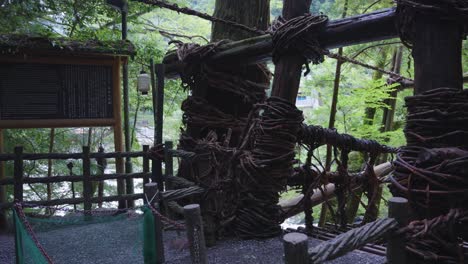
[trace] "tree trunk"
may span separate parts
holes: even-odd
[[[222,19],[234,21],[250,27],[266,30],[270,19],[269,0],[246,0],[242,1],[230,0],[216,0],[214,16]],[[231,115],[239,119],[246,119],[254,104],[259,102],[246,102],[244,97],[209,84],[207,84],[192,90],[191,98],[203,98],[207,104],[226,114]],[[217,232],[221,229],[220,223],[225,216],[219,215],[226,206],[233,207],[225,199],[225,191],[208,191],[201,203],[201,208],[204,221],[206,242],[208,246],[214,245],[217,238]],[[238,77],[268,87],[270,80],[269,74],[265,75],[265,66],[253,65],[225,64],[227,65],[215,65],[216,72]],[[212,161],[208,159],[198,159],[190,163],[183,161],[180,166],[179,175],[203,185],[209,185],[218,184],[219,179],[212,170],[201,179],[200,175],[203,175],[210,166]],[[220,23],[213,23],[212,30],[212,42],[223,40],[238,40],[253,37],[253,33],[242,30]],[[187,124],[187,135],[196,140],[205,138],[210,131],[216,131],[218,141],[224,141],[230,133],[227,128],[211,126],[199,126]],[[233,130],[229,142],[229,146],[234,147],[238,145],[241,133]],[[181,148],[192,148],[192,146],[181,141]],[[228,190],[234,193],[235,190]],[[198,144],[194,142],[190,144]]]
[[[220,18],[227,20],[234,21],[238,23],[264,30],[266,29],[270,21],[270,2],[267,0],[246,0],[242,1],[234,0],[216,0],[214,16]],[[238,29],[222,23],[213,23],[212,30],[212,37],[211,41],[213,42],[225,39],[234,40],[240,40],[256,36],[254,33]]]

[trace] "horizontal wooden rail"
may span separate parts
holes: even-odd
[[[72,176],[64,176],[42,177],[26,177],[22,179],[25,184],[36,184],[41,183],[45,184],[49,183],[72,182],[80,182],[84,180],[84,175],[76,175]],[[118,179],[130,179],[150,177],[152,173],[148,172],[144,173],[123,173],[115,174],[95,175],[91,175],[91,181],[117,180]],[[14,185],[14,178],[7,178],[0,180],[0,185]]]
[[[48,201],[30,201],[26,202],[27,205],[48,206],[68,205],[79,204],[84,203],[85,199],[81,197],[79,198],[55,199]],[[93,203],[107,202],[120,201],[133,200],[144,199],[144,194],[140,193],[141,194],[130,194],[110,196],[100,198],[98,197],[94,197],[89,200]],[[8,203],[0,203],[0,210],[10,208],[14,205],[13,201]]]
[[[83,159],[83,153],[69,153],[71,154],[65,153],[25,153],[21,155],[23,160],[45,160],[51,159],[56,160],[79,159]],[[90,159],[103,158],[125,158],[129,157],[133,158],[138,157],[143,157],[147,155],[145,152],[111,152],[107,153],[90,153]],[[0,154],[0,161],[14,161],[15,157],[15,154]]]
[[[390,39],[399,37],[395,25],[395,8],[385,9],[370,13],[331,21],[329,21],[324,30],[319,34],[318,39],[323,48],[330,49],[359,44]],[[270,34],[234,42],[227,43],[219,46],[216,53],[205,60],[214,63],[218,62],[229,63],[256,63],[270,60],[273,47],[272,38]],[[179,61],[175,52],[171,52],[164,58],[163,63],[166,64],[165,73],[167,77],[177,77],[179,70],[185,66]]]

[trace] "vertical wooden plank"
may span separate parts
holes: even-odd
[[[157,84],[156,85],[157,104],[156,105],[156,119],[157,123],[155,124],[156,128],[155,135],[155,145],[162,144],[163,136],[163,112],[164,96],[165,74],[165,68],[164,64],[157,64],[155,67],[155,72]],[[153,178],[152,180],[158,183],[158,187],[161,194],[164,190],[164,182],[162,170],[162,160],[157,159],[152,161],[153,167],[152,166],[153,174]],[[162,200],[160,202],[160,207],[162,212],[165,213],[165,207]]]
[[[305,234],[297,233],[288,233],[283,238],[283,242],[285,257],[285,264],[305,264],[309,263],[308,260],[308,238]]]
[[[184,214],[186,222],[187,234],[188,239],[190,248],[192,263],[203,264],[209,263],[207,261],[205,238],[204,235],[202,218],[201,217],[200,205],[196,204],[193,204],[184,206]]]
[[[91,172],[90,154],[90,150],[89,146],[83,146],[83,159],[82,157],[83,174],[84,178],[83,183],[83,191],[84,205],[85,215],[90,215],[90,211],[92,208],[91,197],[92,199],[92,193]]]
[[[168,176],[173,176],[173,156],[171,152],[173,149],[173,142],[171,141],[165,141],[165,175]]]
[[[15,201],[20,202],[24,201],[23,200],[23,161],[22,157],[23,153],[23,147],[21,146],[16,146],[14,149],[15,156],[14,165],[14,197]]]
[[[142,167],[143,165],[143,171],[144,173],[148,173],[150,171],[149,167],[150,165],[148,155],[147,156],[149,149],[149,145],[143,145],[143,150],[144,154],[143,158],[143,162]],[[143,179],[143,183],[145,184],[149,183],[149,177],[145,176]]]
[[[0,231],[5,230],[7,229],[7,225],[6,210],[1,210],[0,213]],[[0,203],[5,203],[6,201],[6,190],[5,186],[0,186]],[[4,140],[3,131],[4,130],[0,129],[0,154],[4,154]],[[6,179],[5,178],[5,171],[4,162],[0,160],[0,180]]]
[[[387,253],[387,264],[406,264],[407,261],[405,247],[406,246],[404,237],[402,236],[391,235],[388,241],[386,255]],[[409,211],[408,203],[407,199],[400,197],[393,197],[389,199],[388,206],[388,216],[395,219],[398,223],[401,228],[407,225],[409,220],[409,216],[408,209]]]
[[[105,170],[107,166],[107,162],[105,158],[97,158],[96,161],[98,165],[98,175],[101,176],[105,174]],[[103,198],[104,194],[104,184],[105,184],[104,180],[102,180],[98,182],[98,198],[101,199]],[[104,153],[105,151],[104,147],[101,145],[98,150],[98,153]],[[99,202],[98,205],[99,208],[102,208],[102,202]]]
[[[114,143],[116,152],[123,152],[123,142],[122,125],[121,104],[120,81],[120,67],[121,63],[120,58],[116,58],[114,62],[113,69],[113,109],[115,122],[114,129]],[[117,180],[117,192],[119,196],[125,194],[125,184],[124,180]],[[122,158],[116,158],[116,173],[124,173],[124,164]],[[118,202],[119,204],[119,208],[121,209],[126,207],[126,201],[122,200]]]
[[[462,58],[463,25],[458,21],[452,21],[425,14],[418,14],[413,17],[414,25],[413,48],[412,52],[414,60],[415,74],[415,82],[414,93],[417,94],[433,89],[443,87],[462,89],[463,85]]]
[[[161,219],[159,215],[153,212],[155,232],[154,237],[155,235],[156,257],[156,263],[161,264],[165,262],[164,242],[163,239],[163,225]],[[149,201],[144,200],[151,203],[151,206],[157,210],[159,206],[157,202],[160,194],[158,188],[158,183],[148,183],[144,185],[144,192],[146,197]]]
[[[69,171],[69,176],[73,176],[73,169],[74,165],[71,161],[67,163],[67,167]],[[73,200],[74,199],[76,198],[75,189],[75,183],[73,182],[71,182],[72,196]],[[76,204],[73,204],[74,209],[76,212],[77,208]]]
[[[158,141],[157,140],[156,138],[157,136],[157,129],[156,125],[157,123],[157,101],[156,74],[155,76],[156,73],[154,61],[153,59],[150,59],[150,73],[151,81],[152,97],[153,111],[154,131],[154,142]]]
[[[129,97],[128,74],[128,63],[125,59],[122,66],[123,80],[123,101],[124,121],[124,125],[125,151],[130,153],[131,149],[130,123],[129,118]],[[126,194],[134,194],[134,180],[130,178],[125,180]],[[133,169],[132,168],[132,162],[130,156],[125,159],[125,173],[132,173]],[[126,200],[127,207],[132,208],[134,207],[134,200]]]

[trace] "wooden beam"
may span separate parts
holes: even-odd
[[[398,35],[395,25],[395,8],[385,9],[370,13],[331,21],[329,21],[323,32],[319,36],[319,40],[324,48],[331,49],[353,45],[396,38]],[[219,61],[233,63],[254,63],[263,62],[271,60],[271,53],[273,48],[271,35],[268,34],[252,38],[220,45],[217,49],[217,53],[208,58],[209,61],[214,63]],[[166,64],[166,77],[176,77],[177,70],[184,66],[178,59],[175,52],[171,52],[164,58],[163,63]]]

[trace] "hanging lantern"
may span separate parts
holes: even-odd
[[[150,89],[150,76],[146,72],[142,70],[139,75],[137,79],[137,90],[142,93],[140,94],[147,95]]]

